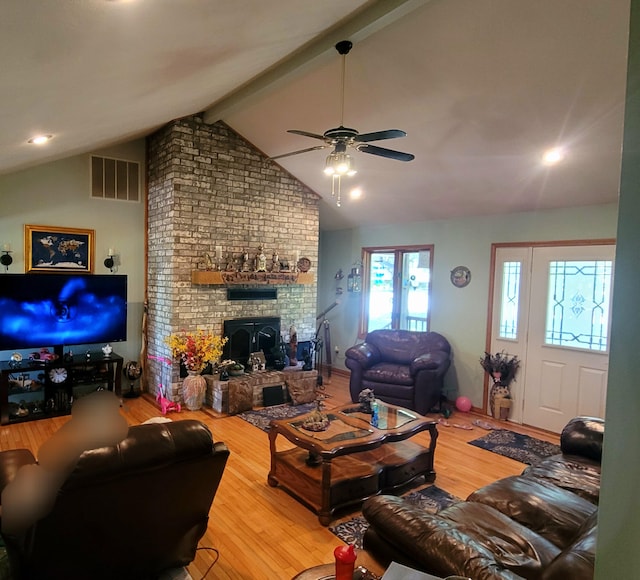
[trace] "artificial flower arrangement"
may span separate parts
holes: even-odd
[[[492,378],[494,382],[507,387],[514,379],[520,364],[520,361],[516,355],[511,356],[503,351],[497,353],[493,354],[485,352],[483,357],[480,358],[480,363],[482,367]]]
[[[221,357],[223,347],[228,341],[228,337],[222,337],[200,330],[195,333],[186,333],[186,332],[171,334],[164,340],[171,350],[173,356],[180,358],[185,367],[188,371],[201,372],[209,364],[215,363]]]

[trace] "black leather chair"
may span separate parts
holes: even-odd
[[[224,443],[214,443],[208,427],[199,421],[184,420],[164,423],[146,424],[130,427],[127,437],[117,445],[85,451],[59,490],[49,513],[17,535],[2,533],[9,558],[13,580],[136,579],[156,578],[169,569],[184,566],[193,561],[198,543],[207,529],[210,509],[230,453]],[[36,463],[31,451],[19,449],[0,452],[0,485],[3,489],[14,477],[21,466]]]
[[[353,402],[357,402],[359,393],[365,389],[373,389],[375,397],[386,402],[414,410],[421,414],[426,414],[440,404],[441,400],[444,376],[451,364],[451,347],[445,337],[435,332],[420,332],[400,330],[375,330],[367,334],[364,342],[345,350],[345,365],[351,370],[350,381],[350,394]]]

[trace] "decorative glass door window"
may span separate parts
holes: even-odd
[[[521,261],[510,261],[503,263],[501,308],[499,328],[499,337],[503,339],[512,339],[514,340],[518,338],[518,320],[520,289],[521,275]]]
[[[549,265],[549,290],[546,321],[545,344],[598,351],[608,351],[608,333],[610,313],[610,302],[613,262],[606,260],[594,260],[592,261],[552,261]]]

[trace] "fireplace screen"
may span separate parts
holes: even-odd
[[[258,317],[256,318],[245,318],[225,320],[223,326],[224,335],[229,339],[223,350],[223,359],[232,359],[246,366],[252,352],[263,352],[265,356],[267,367],[272,367],[274,356],[273,349],[280,343],[280,317]]]

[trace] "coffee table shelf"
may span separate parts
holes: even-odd
[[[391,492],[407,485],[422,475],[428,481],[434,481],[433,458],[438,434],[436,423],[412,411],[380,402],[380,420],[376,428],[370,424],[370,416],[359,412],[353,404],[327,411],[331,422],[328,430],[320,433],[303,430],[302,425],[307,415],[271,422],[270,437],[271,468],[268,477],[268,485],[282,487],[317,514],[322,525],[329,525],[335,511],[380,493]],[[430,445],[426,447],[407,439],[423,431],[430,432]],[[279,450],[277,441],[280,436],[292,443],[296,447]]]

